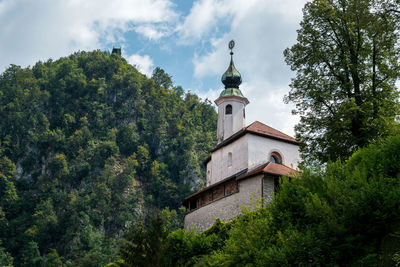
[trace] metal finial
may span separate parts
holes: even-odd
[[[231,50],[230,54],[233,55],[232,49],[234,48],[235,44],[234,40],[231,40],[229,43],[229,49]]]

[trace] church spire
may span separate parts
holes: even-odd
[[[227,96],[231,96],[236,95],[234,96],[244,97],[239,88],[239,86],[242,82],[242,79],[240,74],[236,68],[235,67],[233,60],[233,53],[232,49],[234,48],[235,43],[232,39],[229,43],[229,49],[232,51],[230,52],[231,58],[230,63],[228,68],[222,76],[221,80],[224,85],[225,85],[225,89],[220,95],[220,97]]]
[[[242,81],[240,73],[237,70],[234,65],[233,58],[233,54],[232,50],[235,44],[233,39],[229,44],[231,59],[229,66],[225,73],[222,75],[221,82],[225,85],[225,89],[221,92],[220,97],[214,101],[218,107],[218,115],[217,132],[218,144],[240,130],[245,126],[245,107],[249,102],[247,98],[245,98],[239,88]]]

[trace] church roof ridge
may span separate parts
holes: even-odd
[[[236,140],[242,136],[248,133],[250,133],[269,138],[278,140],[296,145],[299,145],[299,143],[296,139],[273,128],[265,124],[258,121],[256,121],[251,124],[243,128],[226,139],[220,143],[213,149],[210,151],[213,152],[224,146],[225,146]],[[205,163],[208,162],[207,160]]]
[[[255,121],[246,127],[245,126],[246,130],[262,134],[267,135],[269,135],[283,140],[299,143],[296,139],[280,131],[265,124],[257,120]]]

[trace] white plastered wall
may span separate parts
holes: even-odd
[[[299,146],[289,143],[281,141],[263,137],[256,135],[251,134],[247,134],[248,146],[248,168],[251,169],[251,168],[264,163],[268,161],[272,152],[278,153],[282,158],[282,164],[286,165],[295,169],[297,169],[298,164],[300,159]]]
[[[299,146],[293,144],[248,133],[231,143],[213,152],[212,151],[211,159],[207,164],[207,181],[206,186],[209,186],[224,179],[245,169],[248,168],[249,170],[268,161],[272,152],[278,153],[282,158],[282,163],[296,170],[300,159]],[[232,165],[229,167],[228,153],[232,153]]]
[[[206,186],[209,186],[211,183],[211,177],[212,173],[211,172],[212,170],[211,165],[212,167],[212,162],[210,158],[210,161],[207,162],[206,169]]]
[[[207,167],[207,182],[206,187],[220,181],[247,168],[248,158],[248,146],[247,141],[248,135],[245,135],[231,143],[213,152],[212,153],[210,162],[208,162]],[[232,153],[232,163],[229,167],[228,153]]]
[[[245,120],[244,115],[245,103],[244,99],[237,97],[224,97],[217,101],[218,105],[218,118],[217,131],[218,143],[219,143],[231,136],[233,134],[245,127]],[[232,114],[225,114],[225,110],[227,105],[232,105]]]

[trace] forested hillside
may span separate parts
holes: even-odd
[[[179,226],[181,200],[204,184],[202,161],[215,143],[216,113],[209,101],[201,101],[195,94],[185,93],[182,88],[174,86],[169,75],[157,67],[150,79],[140,73],[118,55],[95,51],[77,53],[55,61],[39,62],[30,68],[10,66],[0,77],[0,265],[13,264],[17,266],[61,266],[60,261],[72,266],[101,266],[114,259],[116,244],[125,231],[140,218],[147,218],[162,210]]]

